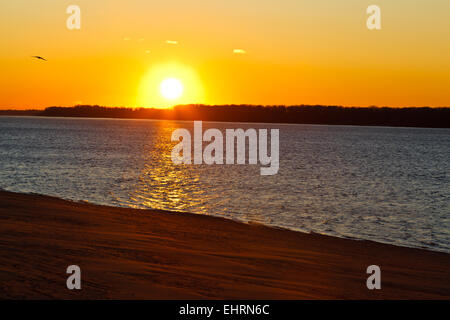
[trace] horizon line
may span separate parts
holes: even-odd
[[[145,109],[156,109],[161,110],[184,106],[194,106],[217,107],[231,107],[235,106],[248,107],[287,107],[285,108],[294,107],[328,107],[351,108],[362,108],[367,109],[374,108],[403,109],[420,108],[443,109],[450,108],[450,106],[431,106],[427,105],[421,106],[402,106],[398,107],[370,105],[370,106],[353,106],[326,104],[253,104],[240,103],[240,104],[235,103],[221,104],[212,104],[192,103],[190,104],[179,104],[168,107],[147,107],[141,106],[137,107],[123,106],[111,106],[96,104],[78,104],[70,106],[52,105],[46,107],[38,108],[16,109],[8,107],[0,107],[0,111],[44,111],[49,108],[64,108],[87,107],[117,108],[134,110]]]

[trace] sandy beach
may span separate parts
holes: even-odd
[[[1,191],[0,196],[0,298],[15,299],[255,299],[450,299],[450,254],[394,246],[367,241],[358,241],[277,229],[253,224],[246,224],[220,218],[193,214],[119,208],[72,202],[46,196],[11,193]],[[68,290],[66,286],[66,267],[78,264],[82,271],[82,290]],[[366,267],[373,264],[381,266],[382,290],[368,290],[366,286]]]

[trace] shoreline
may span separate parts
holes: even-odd
[[[78,105],[70,107],[48,107],[42,110],[18,110],[10,109],[0,110],[0,115],[32,116],[80,118],[119,119],[143,119],[176,121],[180,120],[187,121],[204,121],[234,123],[289,124],[305,124],[382,127],[421,128],[450,128],[450,124],[444,121],[450,111],[450,107],[437,106],[433,107],[426,106],[418,107],[368,107],[325,105],[232,105],[217,105],[190,104],[186,105],[177,105],[166,108],[151,108],[107,107],[95,105]]]
[[[252,223],[244,223],[219,217],[196,214],[104,206],[70,201],[44,195],[16,193],[0,190],[0,298],[7,299],[247,299],[450,299],[450,253],[404,247],[364,240],[356,240],[295,231]],[[66,267],[73,264],[79,265],[82,271],[82,291],[66,289]],[[373,264],[381,266],[382,290],[368,290],[366,286],[366,267]]]
[[[55,195],[50,195],[33,192],[27,192],[13,191],[1,188],[0,187],[0,192],[14,193],[19,194],[35,196],[43,196],[70,202],[77,204],[85,204],[102,207],[111,208],[117,208],[148,211],[166,214],[185,214],[207,216],[214,217],[244,224],[260,226],[283,231],[298,232],[304,234],[311,234],[355,241],[365,241],[394,246],[401,248],[417,249],[427,251],[450,254],[446,249],[438,247],[427,247],[425,246],[402,244],[379,240],[359,238],[355,236],[348,236],[336,234],[330,234],[323,232],[317,232],[313,230],[304,230],[280,226],[273,224],[267,224],[260,222],[248,220],[248,221],[230,217],[212,214],[197,213],[186,211],[179,211],[166,209],[136,208],[126,206],[122,206],[110,204],[102,204],[84,200],[70,199]]]

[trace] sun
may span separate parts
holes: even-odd
[[[189,66],[174,61],[149,65],[149,69],[144,73],[137,89],[136,103],[136,107],[162,108],[170,108],[175,105],[186,104],[200,104],[205,103],[205,93],[202,81],[195,69]]]
[[[182,85],[181,81],[175,78],[167,78],[161,82],[160,89],[160,91],[163,97],[167,99],[172,100],[179,98],[182,95],[183,91],[183,85]]]

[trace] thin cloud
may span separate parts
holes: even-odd
[[[166,40],[166,44],[177,45],[178,43],[178,41],[172,40]]]
[[[132,39],[129,37],[124,37],[123,40],[125,41],[129,41]]]
[[[150,54],[151,51],[150,50],[146,50],[145,52],[146,54]]]
[[[245,50],[241,49],[234,49],[233,52],[235,54],[246,54],[247,52]]]

